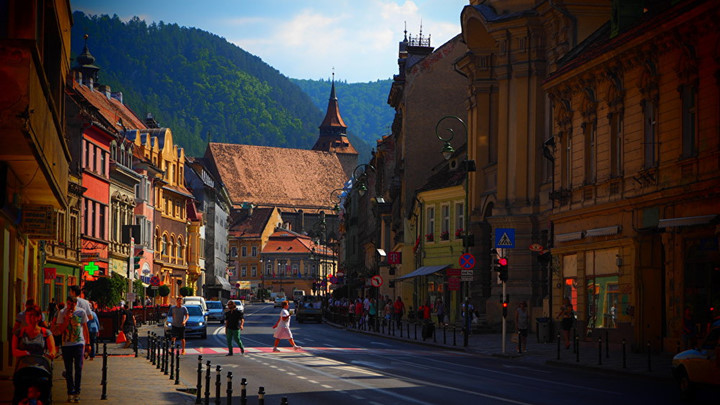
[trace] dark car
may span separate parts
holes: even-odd
[[[320,297],[308,296],[303,296],[297,303],[295,313],[296,318],[299,323],[303,322],[310,319],[316,320],[318,322],[322,322],[322,302]]]
[[[221,323],[224,322],[224,316],[223,305],[221,301],[206,301],[207,309],[208,309],[207,314],[207,320],[208,322],[212,321],[216,321]]]
[[[185,337],[194,336],[198,336],[203,339],[207,338],[207,321],[202,309],[199,305],[185,305],[189,314],[189,318],[186,324],[185,333]],[[165,336],[170,336],[172,328],[172,315],[169,313],[164,326],[164,330]]]

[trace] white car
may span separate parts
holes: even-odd
[[[717,346],[720,339],[720,327],[713,327],[702,345],[698,348],[684,351],[675,355],[672,361],[672,373],[677,382],[682,393],[688,399],[692,398],[697,385],[701,385],[720,386],[720,359],[718,356],[719,349]]]
[[[236,307],[239,311],[244,312],[244,305],[242,301],[240,300],[228,300],[229,303],[231,301],[235,303]]]

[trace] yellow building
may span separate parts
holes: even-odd
[[[10,0],[0,5],[0,25],[3,29],[0,45],[3,50],[0,56],[0,128],[3,147],[0,155],[0,288],[3,292],[0,307],[0,375],[11,374],[10,330],[17,314],[23,308],[25,299],[33,298],[39,304],[44,278],[39,240],[56,240],[56,210],[66,210],[68,205],[68,184],[70,153],[65,135],[64,89],[70,66],[70,34],[72,22],[70,2],[66,0],[50,0],[42,2],[30,2],[22,0]]]

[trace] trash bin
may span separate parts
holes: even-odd
[[[546,317],[541,317],[536,319],[537,335],[537,339],[538,343],[551,343],[550,336],[550,318]]]

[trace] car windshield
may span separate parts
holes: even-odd
[[[222,309],[222,304],[219,302],[208,301],[206,304],[207,304],[208,309]]]
[[[188,312],[190,316],[202,316],[203,314],[201,307],[197,306],[187,306]]]

